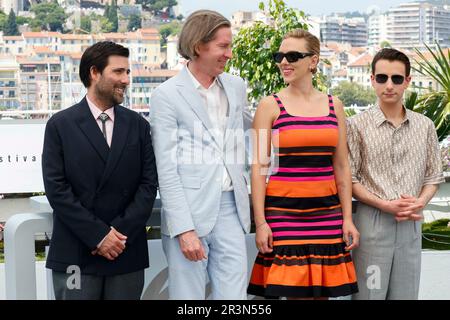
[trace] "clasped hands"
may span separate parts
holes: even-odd
[[[125,244],[127,237],[115,229],[112,226],[110,231],[101,243],[99,247],[91,252],[92,256],[97,254],[102,256],[111,261],[116,259],[123,251],[125,248]]]
[[[410,195],[401,195],[401,198],[394,200],[388,201],[383,209],[385,211],[394,215],[397,222],[405,221],[409,220],[416,221],[422,220],[423,218],[421,211],[425,206],[426,204],[419,198],[414,197]]]

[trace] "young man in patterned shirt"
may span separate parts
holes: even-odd
[[[358,279],[359,293],[354,295],[352,299],[417,299],[418,295],[421,269],[421,232],[422,210],[437,191],[438,185],[444,181],[437,136],[433,122],[424,116],[403,107],[403,95],[411,80],[409,59],[406,55],[396,49],[383,49],[375,55],[372,64],[371,82],[378,98],[378,105],[348,119],[347,126],[349,152],[352,171],[353,195],[359,202],[354,220],[356,227],[361,232],[360,247],[352,251]]]

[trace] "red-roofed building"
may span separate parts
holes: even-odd
[[[368,52],[364,52],[358,56],[355,60],[351,61],[347,66],[347,77],[348,81],[357,83],[368,88],[371,87],[370,75],[371,73],[370,69],[370,65],[374,57]]]
[[[40,59],[36,57],[17,57],[16,59],[20,68],[20,103],[23,108],[27,108],[30,110],[50,110],[61,109],[61,66],[59,58],[50,58]]]
[[[138,62],[142,63],[147,64],[151,63],[160,65],[162,62],[161,56],[160,39],[160,35],[157,29],[150,28],[146,29],[139,29],[135,32],[126,32],[127,40],[125,44],[130,50],[131,59]]]
[[[10,54],[15,55],[24,53],[25,45],[25,39],[21,36],[3,36],[0,40],[0,54],[5,54],[9,55]]]
[[[40,32],[24,32],[22,35],[25,41],[25,45],[28,46],[50,46],[55,52],[58,48],[59,38],[60,34],[57,32],[42,31]]]
[[[93,40],[91,35],[69,34],[60,34],[59,37],[59,43],[58,50],[74,52],[81,52],[83,51],[91,45],[92,45],[94,41]]]

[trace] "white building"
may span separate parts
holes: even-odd
[[[21,36],[3,36],[0,40],[0,54],[9,54],[16,55],[23,54],[25,51],[26,46],[25,45],[25,39]]]
[[[367,26],[365,22],[364,18],[348,18],[337,16],[326,16],[321,19],[320,24],[320,39],[323,43],[334,42],[345,43],[349,43],[353,46],[358,47],[367,46]]]
[[[412,48],[434,43],[434,41],[438,41],[441,46],[446,47],[450,47],[450,6],[439,6],[424,2],[414,2],[410,3],[404,3],[396,7],[389,10],[388,29],[388,39],[392,46],[396,48]]]
[[[82,52],[88,48],[89,46],[93,44],[92,38],[90,35],[78,34],[58,34],[59,41],[57,49],[61,51],[74,52]]]
[[[166,60],[167,65],[167,69],[172,70],[179,70],[182,68],[183,64],[186,60],[182,57],[179,55],[177,47],[178,43],[178,36],[174,35],[170,35],[167,39]]]
[[[249,26],[253,24],[254,22],[259,21],[264,22],[262,23],[268,24],[269,22],[265,13],[261,11],[238,11],[233,13],[230,22],[231,20],[232,29],[235,31],[239,30],[240,28]]]
[[[23,0],[0,0],[0,8],[4,13],[9,14],[9,13],[11,9],[15,12],[16,16],[20,10],[21,12],[23,9]]]
[[[29,110],[56,110],[61,109],[61,68],[60,59],[54,58],[40,59],[36,57],[31,58],[17,58],[20,68],[20,84],[19,86],[20,102],[22,109]]]
[[[25,46],[27,47],[38,46],[46,46],[50,47],[54,51],[58,50],[58,45],[60,41],[59,39],[61,34],[58,32],[44,31],[40,31],[42,32],[24,32],[22,35],[25,41]]]
[[[19,65],[15,60],[14,56],[0,56],[0,107],[10,109],[14,109],[20,107],[19,100],[18,90],[19,80]]]
[[[373,59],[373,55],[368,52],[364,52],[358,57],[353,61],[350,62],[347,66],[347,80],[350,82],[356,83],[363,86],[367,88],[371,87],[370,74],[371,76],[371,63]]]
[[[320,26],[321,18],[319,17],[309,16],[307,20],[308,25],[308,31],[318,38],[319,40],[321,36],[320,31]]]
[[[148,109],[150,105],[150,98],[153,90],[161,84],[177,74],[179,72],[176,70],[146,70],[141,68],[139,69],[134,69],[131,74],[132,80],[132,84],[129,88],[129,98],[131,98],[130,104],[132,109]]]
[[[368,19],[368,46],[378,46],[384,41],[388,41],[388,31],[387,27],[388,23],[388,14],[373,14]]]
[[[126,32],[127,41],[124,45],[130,49],[132,56],[132,60],[140,62],[146,64],[151,64],[155,66],[159,67],[162,62],[161,55],[160,39],[160,35],[158,30],[153,28],[142,28],[144,29],[139,29],[135,32]]]

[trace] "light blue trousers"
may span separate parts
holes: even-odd
[[[244,300],[248,297],[246,293],[247,285],[247,257],[245,235],[239,220],[235,202],[233,192],[223,192],[221,201],[219,214],[213,230],[207,236],[200,238],[206,253],[207,259],[195,262],[186,259],[180,248],[179,239],[162,235],[162,244],[168,263],[169,277],[169,299],[200,300],[207,298],[217,300]]]

